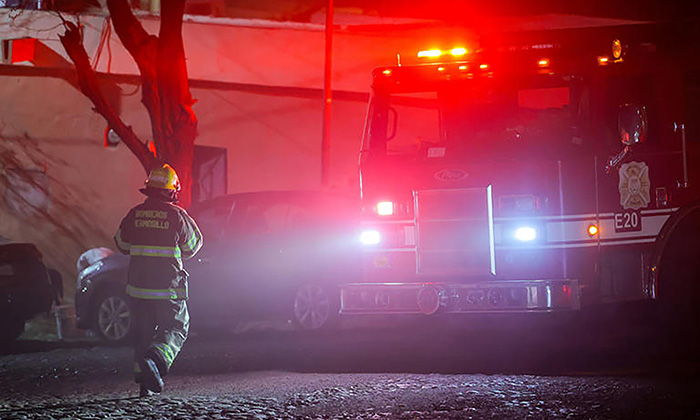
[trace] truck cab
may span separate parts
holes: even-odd
[[[694,184],[699,141],[691,117],[699,109],[692,93],[697,79],[697,59],[685,59],[677,40],[662,37],[666,30],[652,25],[556,31],[502,37],[475,50],[460,45],[418,53],[427,62],[375,69],[360,157],[365,279],[343,289],[341,310],[346,313],[531,312],[570,310],[601,303],[657,298],[659,289],[659,270],[667,239],[679,219],[696,207],[697,193]]]

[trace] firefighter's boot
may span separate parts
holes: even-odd
[[[164,383],[155,361],[152,359],[147,357],[140,361],[139,364],[142,371],[140,380],[141,390],[140,396],[145,396],[149,395],[147,391],[158,393],[162,392]],[[146,395],[144,395],[144,391],[146,391]]]
[[[154,392],[145,387],[145,385],[141,384],[140,387],[139,397],[146,397],[151,396],[155,394]]]

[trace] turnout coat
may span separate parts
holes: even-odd
[[[183,267],[182,260],[193,257],[202,246],[202,235],[195,222],[184,209],[153,197],[148,197],[143,203],[131,209],[122,221],[114,237],[117,247],[122,253],[130,255],[130,262],[128,271],[127,294],[135,298],[144,299],[175,300],[188,299],[187,273]]]

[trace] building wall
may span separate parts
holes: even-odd
[[[68,297],[72,296],[77,257],[85,250],[97,246],[114,247],[111,238],[127,209],[144,198],[137,190],[143,185],[145,173],[136,159],[123,144],[109,149],[102,144],[106,122],[93,111],[91,103],[65,80],[54,78],[0,76],[0,98],[9,98],[0,102],[0,170],[4,174],[17,169],[43,173],[48,180],[48,207],[37,213],[31,211],[13,212],[6,199],[0,206],[0,234],[16,241],[35,242],[44,254],[48,264],[59,269],[64,275]],[[320,98],[295,97],[236,91],[193,89],[193,94],[198,100],[194,107],[199,119],[199,145],[227,148],[229,192],[264,190],[321,189],[320,172],[322,106]],[[363,101],[336,100],[333,110],[331,157],[331,188],[352,189],[357,187],[357,156],[366,105]],[[140,102],[140,93],[134,85],[121,85],[122,116],[142,138],[149,138],[150,126],[145,109]],[[3,189],[12,188],[5,181]]]
[[[321,189],[321,137],[323,110],[320,98],[304,98],[244,92],[192,89],[198,101],[195,107],[199,120],[199,136],[196,144],[223,147],[228,150],[228,182],[229,192],[283,189]],[[357,187],[357,159],[366,106],[365,101],[336,100],[333,104],[330,169],[330,188],[352,189]]]
[[[104,121],[90,110],[90,103],[64,80],[48,78],[28,78],[1,76],[0,81],[0,150],[0,173],[3,179],[0,208],[0,235],[18,242],[32,242],[37,244],[49,265],[58,269],[63,274],[69,298],[74,283],[76,258],[86,249],[96,246],[111,246],[111,237],[121,217],[139,197],[135,187],[146,177],[131,154],[125,147],[107,150],[102,145]],[[23,198],[42,194],[26,184],[18,186],[10,181],[11,175],[18,172],[37,175],[48,182],[42,189],[48,197],[47,206],[32,206],[23,202]]]

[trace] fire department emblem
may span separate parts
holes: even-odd
[[[632,162],[621,165],[619,172],[619,181],[620,203],[624,209],[636,210],[642,208],[647,207],[650,201],[650,190],[649,169],[645,162]]]

